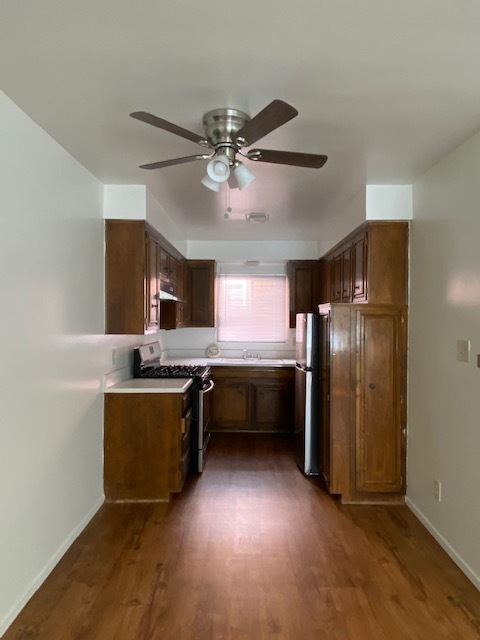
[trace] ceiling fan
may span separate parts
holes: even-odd
[[[252,118],[242,111],[229,108],[214,109],[203,116],[204,137],[149,113],[142,111],[131,113],[131,117],[192,141],[209,150],[209,152],[141,165],[140,168],[149,170],[201,160],[209,160],[207,167],[207,174],[202,180],[202,184],[215,191],[219,191],[221,183],[228,181],[230,188],[243,188],[255,179],[254,174],[237,159],[237,154],[248,160],[310,168],[321,168],[327,160],[327,156],[314,154],[272,150],[255,148],[244,152],[244,147],[248,147],[298,115],[298,110],[279,99],[273,101]]]

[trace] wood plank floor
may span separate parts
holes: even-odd
[[[326,494],[318,480],[305,478],[295,466],[288,437],[253,434],[214,434],[204,475],[189,480],[183,493],[168,504],[104,505],[4,636],[4,640],[22,639],[61,640],[261,640],[265,639],[326,640],[466,640],[480,639],[480,594],[406,507],[343,506]]]

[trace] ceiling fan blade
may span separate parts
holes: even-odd
[[[142,111],[134,112],[130,114],[131,117],[164,130],[192,141],[203,146],[211,147],[210,142],[205,139],[205,137],[197,134],[149,113]]]
[[[249,146],[258,140],[298,115],[298,111],[286,102],[277,99],[273,101],[260,112],[245,124],[236,134],[235,139],[238,143],[241,139],[246,141],[240,146]]]
[[[213,156],[209,155],[191,155],[193,156],[188,156],[169,160],[151,163],[139,166],[139,168],[146,169],[155,169],[170,166],[187,163],[198,160],[210,159]]]
[[[280,164],[310,168],[321,168],[326,162],[329,156],[322,155],[284,151],[280,151],[261,149],[253,149],[248,152],[247,157],[251,160],[270,163]]]

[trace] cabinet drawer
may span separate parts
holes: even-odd
[[[188,450],[186,454],[181,458],[179,465],[179,469],[180,489],[181,489],[184,483],[189,469],[190,463],[190,451]]]

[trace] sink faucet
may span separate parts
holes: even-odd
[[[255,354],[247,350],[243,350],[243,359],[261,359],[261,357],[259,353],[257,353]]]

